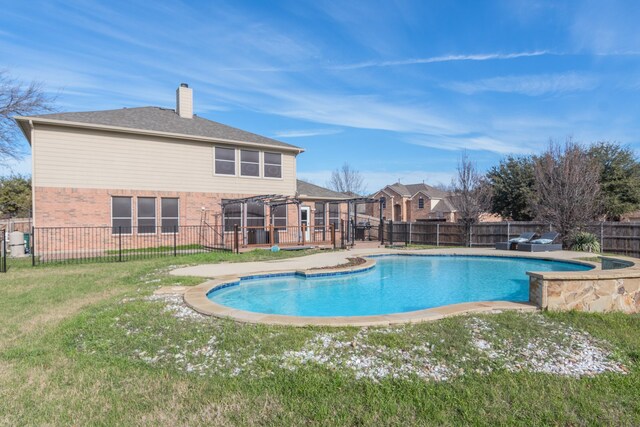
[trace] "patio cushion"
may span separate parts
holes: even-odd
[[[536,244],[549,244],[553,242],[553,240],[551,239],[536,239],[532,241],[529,243]]]

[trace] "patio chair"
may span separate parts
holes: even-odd
[[[530,242],[522,243],[517,245],[517,251],[534,252],[542,252],[562,250],[562,243],[552,243],[559,237],[559,233],[555,232],[547,232],[537,239],[531,240]]]
[[[506,242],[500,242],[496,243],[495,248],[498,250],[515,250],[518,244],[528,242],[533,239],[536,234],[535,232],[526,232],[515,238],[513,238]]]

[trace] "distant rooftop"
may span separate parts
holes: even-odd
[[[330,189],[323,187],[298,179],[297,182],[297,193],[298,197],[303,197],[323,199],[343,199],[350,198],[350,196],[344,193],[334,191]]]
[[[387,186],[403,196],[410,197],[421,191],[422,192],[431,198],[439,199],[443,199],[449,196],[447,192],[438,189],[423,183],[413,184],[402,184],[398,182]]]

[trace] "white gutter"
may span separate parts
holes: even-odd
[[[176,133],[157,131],[115,126],[77,122],[24,116],[15,116],[14,120],[19,121],[27,121],[38,124],[47,124],[68,127],[103,130],[133,134],[156,136],[192,141],[197,141],[217,143],[224,143],[249,147],[266,148],[271,150],[280,151],[294,152],[298,154],[304,152],[304,149],[297,147],[290,147],[276,146],[267,144],[234,140],[191,135]]]

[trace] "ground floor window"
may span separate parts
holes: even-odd
[[[247,221],[246,225],[249,227],[264,227],[264,218],[265,220],[264,206],[262,203],[256,202],[248,202],[246,205],[247,214],[246,212],[247,219],[245,220]]]
[[[161,198],[161,229],[163,233],[170,233],[177,229],[179,225],[179,198]]]
[[[224,227],[225,231],[233,231],[236,224],[239,228],[242,224],[242,204],[238,203],[232,203],[234,204],[229,204],[224,207],[223,210],[224,215],[223,216]]]
[[[315,205],[314,223],[316,227],[324,227],[325,225],[325,203],[323,202],[316,202]]]
[[[152,197],[137,197],[137,234],[152,234],[156,232],[156,198]]]
[[[112,196],[112,234],[131,234],[132,230],[132,198],[130,197]]]
[[[287,225],[287,205],[272,206],[273,224],[277,229],[284,229]]]
[[[340,225],[340,221],[339,208],[340,204],[338,203],[330,203],[329,206],[329,224],[333,225],[335,229],[339,229]]]

